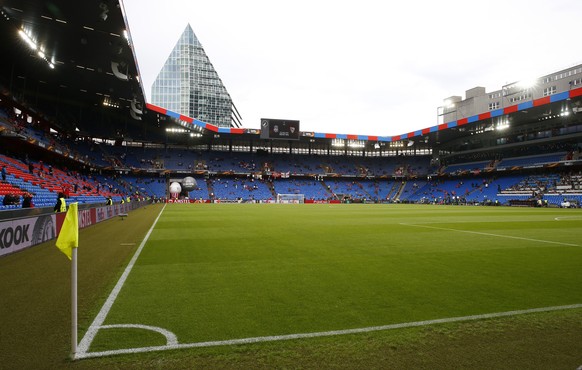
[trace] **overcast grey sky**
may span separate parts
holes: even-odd
[[[490,0],[486,1],[454,0],[427,1],[331,0],[296,0],[289,2],[258,0],[123,0],[147,98],[151,96],[151,85],[188,23],[194,30],[242,116],[244,128],[259,128],[260,117],[301,120],[301,131],[352,134],[392,136],[433,126],[437,123],[437,107],[443,105],[443,99],[453,95],[465,96],[465,91],[476,86],[485,86],[488,92],[501,89],[502,85],[524,79],[538,77],[582,62],[579,21],[582,14],[582,0]]]

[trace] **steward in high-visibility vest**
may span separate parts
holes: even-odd
[[[67,211],[65,197],[63,193],[61,191],[58,195],[58,199],[57,202],[54,207],[54,212],[65,212]]]
[[[127,199],[127,203],[130,203],[131,201],[131,199],[128,195]]]

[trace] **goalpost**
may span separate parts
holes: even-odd
[[[304,203],[304,198],[305,198],[304,194],[277,194],[277,196],[276,203],[291,204],[295,204]]]

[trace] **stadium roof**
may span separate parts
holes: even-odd
[[[73,130],[77,128],[83,131],[106,135],[121,129],[129,131],[138,127],[141,131],[144,125],[139,120],[139,112],[144,102],[144,95],[133,51],[128,41],[125,17],[117,1],[96,0],[71,1],[67,0],[40,1],[36,0],[2,0],[1,5],[2,17],[0,23],[2,38],[0,45],[0,83],[22,104],[35,107],[56,120],[64,129]]]
[[[0,19],[2,39],[0,46],[0,85],[23,105],[37,108],[58,127],[73,133],[77,128],[80,133],[98,137],[119,138],[138,141],[167,141],[166,127],[181,126],[198,134],[197,142],[208,143],[223,140],[225,136],[233,139],[248,138],[259,141],[258,129],[221,128],[146,103],[143,87],[139,77],[139,70],[122,3],[116,0],[1,0]],[[459,140],[476,131],[476,126],[490,123],[492,117],[503,115],[512,116],[512,130],[535,122],[535,129],[548,129],[562,124],[554,120],[541,120],[548,115],[548,107],[567,100],[582,100],[582,89],[573,89],[567,92],[473,116],[412,132],[390,137],[352,134],[318,133],[303,130],[301,140],[326,141],[333,139],[355,140],[364,141],[369,149],[377,142],[413,141],[432,147]]]

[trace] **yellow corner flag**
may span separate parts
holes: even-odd
[[[78,203],[71,203],[65,217],[65,219],[58,237],[56,243],[56,245],[71,261],[72,257],[72,248],[78,248]]]

